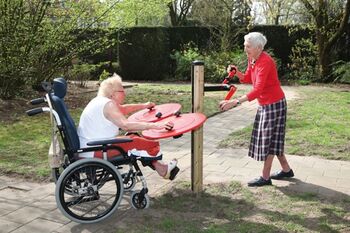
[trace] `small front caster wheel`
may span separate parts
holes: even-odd
[[[131,175],[127,181],[126,183],[126,180],[128,173],[124,173],[120,176],[122,176],[124,188],[124,191],[130,191],[135,187],[136,183],[136,179],[134,175]]]
[[[131,195],[131,204],[133,208],[138,209],[144,209],[149,207],[150,203],[150,199],[147,193],[143,195],[139,192],[141,191],[133,191]]]

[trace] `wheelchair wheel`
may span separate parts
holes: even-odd
[[[135,187],[136,183],[136,179],[134,174],[131,174],[127,181],[126,181],[128,174],[129,173],[124,173],[121,175],[123,179],[124,189],[124,191],[129,191],[133,189]]]
[[[58,180],[56,186],[55,194],[57,206],[64,215],[75,222],[82,223],[93,223],[101,221],[109,217],[118,207],[122,198],[124,189],[123,188],[122,179],[120,174],[117,170],[115,166],[108,162],[100,159],[82,159],[72,164],[63,171]]]
[[[145,209],[149,207],[150,203],[150,199],[147,193],[142,195],[140,191],[133,191],[131,195],[131,204],[133,208],[138,209]]]

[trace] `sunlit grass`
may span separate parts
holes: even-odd
[[[340,91],[336,89],[315,87],[300,87],[298,89],[301,99],[288,102],[288,109],[286,141],[286,153],[291,154],[311,156],[321,156],[330,159],[350,160],[350,91]],[[220,143],[222,146],[235,147],[243,147],[247,148],[249,144],[252,126],[250,126],[233,133]]]

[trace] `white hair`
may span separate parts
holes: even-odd
[[[118,75],[115,73],[110,77],[109,77],[101,82],[98,92],[98,96],[110,97],[113,93],[114,92],[122,88],[122,78]]]
[[[244,36],[244,40],[252,44],[252,46],[256,47],[257,48],[261,48],[263,51],[265,44],[266,46],[267,40],[266,38],[262,33],[258,32],[251,32]]]

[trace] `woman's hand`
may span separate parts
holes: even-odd
[[[161,129],[172,130],[173,126],[174,128],[174,123],[171,121],[167,121],[169,122],[156,122],[155,124],[155,128],[157,129]]]
[[[227,73],[229,73],[233,70],[231,69],[236,69],[234,70],[238,71],[237,67],[234,65],[230,65],[232,64],[228,65],[227,69]]]
[[[153,108],[156,104],[152,102],[146,102],[145,104],[144,102],[145,109],[148,108],[149,109]]]
[[[232,100],[224,100],[219,103],[219,107],[221,111],[226,111],[230,109],[231,108],[236,107],[239,103],[240,102],[236,99]]]

